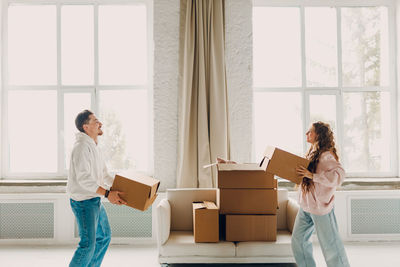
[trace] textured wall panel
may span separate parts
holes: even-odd
[[[166,188],[176,188],[177,143],[178,127],[177,123],[178,117],[178,95],[179,31],[179,18],[180,0],[154,1],[154,178],[161,180],[160,191],[165,191]]]
[[[252,141],[253,137],[252,114],[253,99],[252,76],[252,44],[253,40],[252,29],[252,14],[253,2],[250,0],[245,0],[235,1],[229,0],[225,2],[225,35],[227,83],[228,89],[229,115],[231,146],[231,158],[239,162],[252,162]]]
[[[400,199],[351,199],[351,234],[400,234]]]
[[[143,212],[131,208],[126,206],[119,206],[106,202],[103,204],[107,212],[108,217],[110,225],[112,232],[112,237],[144,238],[152,238],[152,216],[151,207],[147,210]],[[79,237],[77,225],[75,221],[75,237]]]
[[[54,207],[53,203],[0,203],[0,239],[33,239],[54,238]]]

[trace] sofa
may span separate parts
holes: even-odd
[[[278,189],[277,236],[277,240],[273,242],[260,241],[254,242],[235,242],[221,241],[217,243],[194,243],[193,226],[192,202],[205,200],[216,202],[218,207],[218,189],[208,189],[190,188],[188,189],[168,189],[166,193],[166,198],[161,200],[156,209],[156,229],[157,241],[159,256],[159,262],[162,266],[166,266],[177,263],[212,263],[216,264],[221,263],[294,263],[295,261],[292,253],[291,244],[291,234],[295,220],[299,207],[296,201],[288,197],[288,191],[285,189]]]

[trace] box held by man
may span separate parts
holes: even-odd
[[[137,173],[132,173],[116,174],[111,190],[115,190],[119,191],[123,193],[120,197],[127,202],[127,206],[143,211],[147,210],[150,205],[154,202],[157,196],[157,192],[161,181],[148,176],[142,173],[136,172]]]

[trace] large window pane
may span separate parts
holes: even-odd
[[[100,120],[102,121],[104,134],[100,143],[106,155],[107,162],[110,162],[110,170],[122,170],[133,169],[147,171],[148,167],[149,146],[148,145],[149,138],[148,121],[147,90],[106,90],[100,92]]]
[[[57,93],[54,91],[8,91],[8,121],[9,143],[9,166],[11,172],[57,172]]]
[[[390,135],[391,127],[390,123],[391,119],[390,110],[390,93],[386,92],[370,92],[366,93],[346,93],[343,95],[344,107],[344,139],[342,156],[347,172],[390,171]]]
[[[64,96],[64,150],[65,160],[64,164],[65,164],[64,168],[68,170],[69,166],[70,158],[74,142],[75,142],[75,135],[78,131],[75,125],[75,119],[78,113],[86,109],[91,109],[91,93],[65,93]]]
[[[310,8],[305,8],[305,29],[306,51],[306,64],[307,86],[313,87],[318,86],[328,87],[331,86],[337,86],[337,33],[336,10],[335,8],[318,7],[312,7]]]
[[[310,122],[313,123],[319,121],[321,121],[329,124],[335,135],[337,138],[336,132],[337,134],[336,127],[336,95],[310,95],[309,101],[310,117]]]
[[[126,85],[143,84],[147,84],[147,40],[146,27],[147,23],[146,14],[146,7],[141,5],[127,6],[107,6],[99,6],[99,80],[100,84]]]
[[[61,54],[62,58],[61,62],[62,78],[62,84],[67,85],[86,85],[94,83],[94,26],[93,15],[94,11],[92,6],[67,6],[62,6],[61,19]]]
[[[255,7],[253,10],[253,68],[254,86],[259,87],[286,87],[301,86],[301,66],[300,33],[300,8],[262,7]]]
[[[294,153],[301,155],[303,154],[303,145],[302,141],[304,136],[302,125],[302,115],[301,94],[299,93],[281,93],[255,92],[254,99],[255,134],[255,149],[256,161],[261,160],[265,149],[267,145],[273,145]]]
[[[10,6],[8,9],[8,58],[9,84],[20,85],[55,85],[57,81],[56,51],[57,47],[56,42],[56,9],[54,5],[29,6],[22,5],[20,6]]]
[[[361,8],[342,8],[342,33],[343,65],[343,86],[388,86],[388,11],[386,7],[363,7]]]

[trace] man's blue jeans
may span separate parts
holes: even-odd
[[[299,267],[315,267],[316,265],[313,256],[313,248],[310,239],[315,228],[318,238],[326,263],[328,267],[350,267],[343,244],[339,235],[334,209],[328,214],[320,216],[309,213],[300,208],[296,218],[292,235],[292,248],[296,262]]]
[[[110,242],[111,238],[111,232],[106,212],[103,205],[101,204],[100,197],[94,198],[82,201],[77,201],[70,199],[70,203],[78,225],[79,231],[80,241],[71,261],[69,267],[96,267],[100,266]]]

